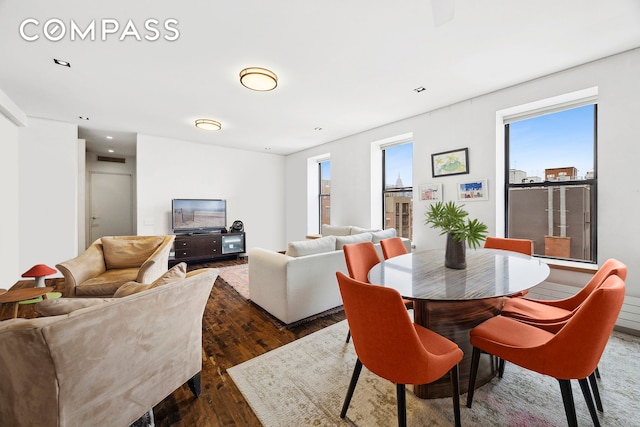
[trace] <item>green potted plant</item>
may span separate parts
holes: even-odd
[[[440,229],[441,231],[440,235],[447,234],[447,243],[445,255],[445,266],[451,268],[458,269],[462,269],[466,268],[466,242],[473,249],[478,248],[487,235],[487,226],[476,219],[472,219],[468,218],[468,212],[463,209],[464,205],[450,201],[445,203],[440,202],[430,205],[425,213],[425,224],[429,225],[433,228]]]

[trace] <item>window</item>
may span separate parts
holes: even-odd
[[[319,181],[318,179],[319,185],[318,194],[319,200],[318,204],[319,208],[319,230],[322,230],[322,224],[330,224],[330,210],[331,212],[330,203],[331,188],[330,171],[330,160],[326,160],[318,162]]]
[[[506,237],[533,239],[535,255],[558,259],[596,263],[596,194],[597,104],[591,103],[586,105],[565,107],[562,111],[554,110],[544,111],[535,116],[518,119],[505,120],[506,190]]]
[[[405,237],[411,239],[412,235],[413,213],[412,198],[412,143],[404,143],[404,144],[382,147],[383,179],[383,208],[384,228],[395,228],[398,236]]]

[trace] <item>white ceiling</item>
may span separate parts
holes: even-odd
[[[141,133],[223,146],[282,154],[292,153],[567,68],[640,46],[640,0],[631,0],[337,0],[310,1],[298,0],[195,0],[180,2],[173,0],[113,0],[93,3],[85,0],[0,0],[0,87],[27,115],[76,123],[91,150],[102,151],[111,145],[120,155],[134,154],[135,133]],[[137,41],[132,35],[119,40],[127,21],[131,20],[142,37],[152,34],[143,27],[148,18],[177,20],[178,40]],[[279,75],[278,87],[273,92],[252,92],[239,84],[239,70],[251,66],[267,67]],[[43,24],[54,17],[61,20],[68,32],[57,43],[44,37]],[[96,40],[70,40],[69,33],[73,22],[83,31],[93,19],[97,24]],[[197,118],[211,118],[223,123],[221,132],[202,131],[192,125]],[[121,30],[102,41],[99,26],[106,18],[118,21]],[[26,26],[26,34],[41,36],[31,43],[20,37],[19,26],[27,18],[36,18],[40,24]],[[440,13],[452,6],[453,16],[434,18],[432,5]],[[71,68],[55,65],[54,58],[71,62]],[[414,89],[423,86],[426,90],[418,94]]]

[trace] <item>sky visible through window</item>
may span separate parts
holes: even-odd
[[[515,122],[510,124],[510,157],[509,162],[510,168],[525,171],[528,177],[539,177],[543,179],[545,170],[551,168],[574,167],[578,169],[577,176],[583,178],[590,171],[594,170],[594,105],[588,105],[581,107],[575,108]]]
[[[404,187],[412,187],[412,179],[413,175],[412,170],[412,143],[408,143],[385,148],[385,187],[395,187],[399,176]]]

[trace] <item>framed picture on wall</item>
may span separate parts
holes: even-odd
[[[419,185],[419,201],[442,201],[442,184],[438,183],[428,183],[430,184]]]
[[[471,181],[462,183],[458,183],[458,200],[465,201],[471,201],[488,200],[488,191],[487,180],[479,180],[475,181]]]
[[[465,148],[432,154],[432,176],[435,177],[464,174],[468,174],[469,172],[468,148]]]

